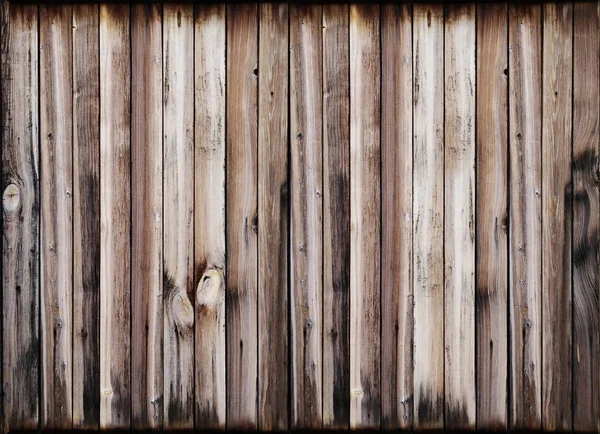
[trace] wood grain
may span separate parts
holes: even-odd
[[[162,147],[163,143],[162,104],[163,89],[162,82],[162,58],[154,53],[162,51],[162,9],[160,5],[138,4],[132,8],[131,22],[132,34],[131,44],[132,86],[132,129],[131,133],[132,161],[132,276],[131,289],[132,341],[131,346],[132,374],[132,429],[161,429],[163,419],[163,217],[163,162]]]
[[[510,331],[511,346],[510,365],[511,376],[510,425],[511,429],[541,429],[541,335],[542,331],[541,314],[541,280],[542,268],[541,247],[542,233],[541,210],[541,71],[541,5],[510,5],[508,12],[509,20],[509,121],[510,171],[509,189],[510,199],[509,220],[509,239]]]
[[[573,187],[572,191],[573,219],[572,257],[573,289],[573,343],[572,367],[573,383],[573,430],[591,432],[600,430],[600,372],[598,368],[600,361],[599,262],[599,224],[600,206],[598,153],[600,126],[600,90],[598,86],[600,75],[600,5],[596,2],[576,2],[574,7],[573,74],[573,154],[572,169]]]
[[[225,4],[215,5],[197,5],[195,12],[195,194],[194,226],[196,308],[195,353],[195,389],[196,393],[195,416],[195,429],[224,429],[226,422],[226,386],[225,283],[225,67],[226,43]]]
[[[227,275],[226,305],[227,347],[227,429],[256,430],[257,426],[258,332],[257,325],[258,220],[257,197],[257,114],[258,34],[257,5],[249,3],[227,4],[227,85],[226,148],[227,163],[226,178],[226,227]]]
[[[411,429],[413,421],[413,344],[412,217],[413,190],[412,177],[413,170],[412,111],[412,6],[408,4],[387,4],[382,7],[381,23],[382,45],[382,133],[381,139],[382,201],[382,249],[381,324],[382,428],[387,429]]]
[[[507,429],[508,418],[508,280],[508,144],[507,140],[508,114],[507,110],[508,86],[507,5],[503,4],[482,4],[477,5],[477,31],[476,126],[476,226],[476,363],[477,429],[502,431]]]
[[[381,423],[380,320],[380,260],[381,234],[380,205],[381,201],[380,176],[381,151],[380,146],[380,5],[363,5],[351,4],[350,9],[350,169],[352,175],[350,183],[351,254],[350,263],[350,427],[378,429]]]
[[[3,204],[2,225],[2,319],[3,323],[2,342],[2,403],[3,411],[0,423],[1,430],[36,430],[39,422],[40,326],[40,272],[39,268],[40,250],[40,188],[39,181],[38,28],[38,6],[10,4],[2,2],[0,55],[1,61],[2,177]]]
[[[97,429],[99,425],[100,392],[99,335],[99,317],[100,261],[100,136],[99,113],[100,108],[99,81],[99,5],[83,5],[73,5],[73,184],[73,373],[73,429]]]
[[[345,4],[324,4],[322,8],[323,38],[323,180],[323,385],[323,429],[347,429],[349,425],[349,312],[350,246],[350,172],[349,143],[350,139],[349,108],[349,6]]]
[[[444,80],[443,72],[443,5],[413,5],[413,107],[414,131],[413,154],[413,250],[414,332],[414,429],[439,429],[443,427],[444,402],[444,273],[443,248],[444,212],[443,206],[444,194],[443,100]]]
[[[292,349],[291,372],[291,429],[322,428],[322,389],[323,245],[323,205],[322,78],[322,9],[320,5],[295,5],[290,5],[290,95],[291,165],[291,228],[290,249],[291,285],[291,345]]]

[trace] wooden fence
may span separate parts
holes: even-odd
[[[2,255],[2,429],[251,429],[270,430],[338,428],[600,430],[599,167],[599,3],[321,4],[286,3],[25,5],[1,1]]]

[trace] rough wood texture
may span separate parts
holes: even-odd
[[[414,429],[435,429],[443,427],[444,402],[444,265],[443,259],[444,199],[444,151],[443,142],[444,120],[443,31],[443,6],[414,4],[413,9],[413,80],[414,88],[413,101],[414,131],[413,154],[413,244],[414,338]]]
[[[387,4],[382,7],[381,23],[382,43],[382,155],[381,159],[382,181],[382,248],[381,327],[382,425],[384,429],[411,429],[413,421],[413,330],[412,233],[412,174],[413,170],[412,143],[412,6],[408,4]]]
[[[572,357],[573,379],[573,429],[577,431],[600,431],[600,354],[599,260],[599,223],[600,208],[598,152],[600,128],[600,90],[598,86],[600,78],[600,4],[596,2],[579,2],[574,4],[573,79],[573,175],[572,203],[573,207],[572,271],[573,275],[573,353]]]
[[[350,260],[350,428],[380,428],[381,416],[380,393],[380,246],[381,242],[380,205],[381,201],[380,182],[380,24],[380,5],[360,5],[352,4],[350,8],[350,170],[352,174],[350,190],[351,253]]]
[[[477,9],[477,87],[476,122],[477,126],[476,197],[476,362],[477,429],[502,431],[507,429],[508,418],[508,316],[507,312],[508,288],[508,145],[507,138],[508,116],[507,108],[508,88],[507,5],[499,4],[478,4]]]
[[[544,431],[569,431],[572,426],[571,396],[572,392],[571,363],[572,354],[571,309],[571,248],[572,226],[571,180],[572,84],[572,3],[548,3],[543,5],[543,58],[542,179],[542,322],[542,426]]]
[[[2,147],[2,189],[3,193],[2,236],[2,402],[3,411],[0,424],[1,430],[34,430],[38,428],[39,408],[40,339],[39,332],[40,311],[39,304],[40,273],[39,268],[40,246],[39,242],[40,222],[39,152],[38,71],[38,6],[10,4],[3,1],[0,26]]]
[[[349,6],[344,4],[328,4],[322,6],[323,22],[323,209],[323,403],[323,427],[327,429],[343,429],[349,427],[349,316],[350,242],[350,188],[349,157],[350,126],[349,121]]]
[[[257,210],[257,113],[258,35],[257,4],[227,4],[227,78],[226,151],[227,158],[226,183],[227,192],[226,213],[227,288],[226,293],[227,371],[227,428],[232,429],[256,430],[257,426],[257,369],[258,365],[257,328],[258,217]]]
[[[541,5],[516,5],[510,4],[509,9],[509,104],[510,183],[509,238],[510,331],[511,347],[510,364],[511,370],[510,427],[516,429],[541,429],[541,373],[542,369],[541,346],[542,325],[541,320],[541,275],[542,269],[541,246],[542,234],[541,211],[541,58]]]
[[[163,419],[163,214],[162,95],[162,58],[154,54],[162,51],[162,9],[159,5],[139,4],[132,7],[132,130],[131,134],[132,164],[132,278],[131,286],[132,334],[132,425],[133,429],[161,429]]]
[[[322,428],[322,331],[323,263],[323,208],[322,79],[322,7],[318,5],[294,5],[290,7],[290,101],[291,117],[290,121],[291,141],[291,224],[290,255],[291,279],[291,338],[292,355],[291,388],[291,429]]]
[[[196,393],[195,416],[195,429],[224,429],[226,422],[226,392],[225,285],[225,69],[226,41],[225,4],[215,5],[197,5],[195,12],[195,221],[194,225],[196,305],[195,366],[195,389]]]
[[[41,278],[42,384],[42,404],[41,429],[70,429],[72,425],[72,349],[73,249],[73,223],[72,116],[66,115],[72,112],[72,8],[67,5],[40,6],[40,92],[41,220],[41,256],[40,260]]]

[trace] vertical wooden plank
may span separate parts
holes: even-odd
[[[258,126],[258,219],[260,226],[258,233],[258,387],[258,429],[284,431],[288,429],[288,319],[288,271],[287,260],[289,227],[288,144],[288,55],[290,48],[288,44],[288,5],[284,3],[262,3],[259,8],[259,21]]]
[[[72,8],[66,5],[44,6],[40,7],[40,107],[41,203],[41,277],[42,383],[42,410],[41,429],[70,429],[72,424],[72,343],[73,251],[73,233],[72,108]]]
[[[543,7],[543,40],[542,169],[542,338],[542,426],[544,431],[566,431],[572,428],[571,402],[572,386],[571,358],[572,354],[571,339],[571,240],[572,232],[571,173],[572,47],[572,3],[545,3]]]
[[[194,296],[195,290],[193,286],[194,186],[194,36],[193,5],[163,5],[163,114],[164,129],[163,158],[163,192],[164,224],[163,235],[164,257],[163,288],[164,316],[164,428],[169,429],[191,429],[194,425]]]
[[[198,4],[195,13],[195,216],[194,239],[195,251],[196,319],[195,342],[195,389],[196,393],[195,429],[224,429],[226,424],[225,281],[225,67],[226,44],[225,4]]]
[[[541,5],[510,4],[509,9],[509,95],[510,191],[509,258],[510,308],[511,372],[511,401],[510,419],[511,429],[539,429],[541,425],[541,273],[542,269],[541,250],[541,118]]]
[[[350,225],[349,120],[349,8],[347,4],[323,4],[323,19],[323,126],[323,332],[323,429],[347,429],[349,425],[349,331],[350,243]]]
[[[322,330],[323,264],[323,208],[322,193],[323,189],[322,98],[322,7],[318,5],[294,5],[290,9],[290,58],[291,157],[292,174],[291,189],[291,286],[292,368],[291,425],[293,429],[310,428],[322,428]]]
[[[350,299],[350,384],[351,390],[350,413],[350,428],[379,428],[381,411],[380,402],[380,209],[380,11],[379,5],[360,5],[352,4],[350,8],[350,115],[351,122],[350,143],[350,170],[352,175],[350,188],[351,220]]]
[[[444,402],[444,280],[443,242],[444,214],[443,204],[444,158],[443,138],[444,106],[442,102],[444,97],[443,56],[444,51],[443,30],[443,5],[414,4],[413,9],[413,75],[414,79],[413,102],[414,135],[413,150],[413,255],[414,345],[414,429],[439,429],[443,427]]]
[[[135,4],[132,9],[131,23],[132,77],[132,129],[131,133],[132,161],[132,286],[131,290],[132,330],[132,425],[134,429],[162,428],[163,412],[163,285],[163,213],[162,96],[162,7],[155,4]]]
[[[445,429],[456,430],[474,430],[476,421],[475,370],[475,198],[475,33],[475,4],[447,4],[445,14],[444,56],[445,60],[444,157],[444,305],[445,375]]]
[[[3,3],[1,28],[2,166],[3,215],[2,262],[2,309],[3,333],[2,376],[3,412],[0,424],[4,432],[9,430],[37,429],[39,414],[39,366],[40,354],[39,319],[40,247],[39,243],[40,219],[38,89],[38,6]]]
[[[382,281],[381,373],[382,377],[382,424],[384,429],[411,429],[413,421],[412,401],[413,391],[413,336],[412,227],[412,175],[413,171],[412,140],[412,9],[410,4],[387,4],[382,6],[382,130]]]
[[[573,75],[573,189],[572,193],[573,209],[572,269],[573,277],[573,429],[577,431],[600,431],[600,372],[598,368],[600,363],[599,284],[599,223],[600,206],[598,157],[600,117],[600,92],[599,88],[600,70],[599,60],[600,48],[600,4],[593,2],[575,2],[574,7]]]
[[[257,279],[258,261],[257,166],[257,112],[258,36],[257,5],[251,3],[227,4],[227,76],[226,153],[227,157],[226,178],[226,219],[227,283],[226,288],[227,374],[227,429],[253,430],[257,429],[257,358],[258,354],[257,339]]]
[[[508,382],[508,318],[507,314],[508,298],[508,153],[507,130],[508,126],[507,97],[508,82],[507,5],[500,3],[481,4],[477,5],[477,86],[476,123],[477,127],[476,172],[477,176],[476,187],[476,347],[477,429],[502,431],[507,429]]]
[[[100,288],[100,428],[128,429],[130,425],[131,398],[130,363],[130,237],[131,233],[130,148],[130,8],[128,4],[101,4],[100,9],[100,152],[101,205],[100,210],[101,233]]]

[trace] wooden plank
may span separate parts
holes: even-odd
[[[444,292],[445,387],[445,430],[474,430],[476,421],[475,368],[475,198],[475,66],[476,43],[474,4],[447,4],[445,12],[445,25],[444,48],[445,53],[444,166]]]
[[[164,328],[164,428],[169,429],[192,429],[194,425],[194,297],[195,291],[193,283],[194,191],[194,44],[193,5],[165,5],[163,7],[163,111],[164,132],[163,155],[163,197],[164,217],[163,240],[164,256],[163,277]]]
[[[290,6],[290,89],[291,173],[291,237],[290,244],[291,288],[291,336],[292,340],[291,381],[291,429],[318,429],[322,427],[322,364],[323,230],[323,205],[322,112],[322,7],[318,5],[294,5]]]
[[[598,181],[598,157],[600,117],[600,91],[598,85],[600,77],[600,4],[593,2],[574,3],[573,78],[573,162],[573,189],[572,193],[573,213],[573,237],[572,241],[573,303],[573,426],[574,431],[600,431],[600,372],[598,368],[600,361],[600,313],[598,289],[599,281],[599,231],[600,197]]]
[[[477,98],[476,201],[476,362],[477,429],[502,431],[507,429],[508,381],[508,272],[508,153],[507,130],[508,126],[507,97],[508,84],[507,5],[500,3],[481,4],[477,6]]]
[[[323,155],[323,398],[323,429],[347,429],[349,425],[349,326],[350,226],[349,118],[349,7],[345,4],[323,4],[323,19]]]
[[[101,234],[100,280],[100,428],[129,429],[131,408],[130,317],[130,237],[131,233],[130,146],[130,8],[128,4],[102,4],[100,8],[100,172],[101,185],[100,192],[101,203],[100,212]]]
[[[195,222],[194,226],[196,305],[195,356],[195,388],[196,394],[195,429],[224,429],[226,422],[226,374],[225,295],[225,81],[226,30],[225,21],[225,5],[198,4],[195,11]]]
[[[162,8],[155,4],[136,4],[132,9],[131,23],[132,75],[132,242],[132,285],[131,289],[132,339],[131,359],[134,367],[132,371],[132,428],[137,429],[161,429],[163,419],[163,276],[163,214],[162,95],[162,56],[155,54],[162,52]]]
[[[411,429],[413,422],[413,319],[412,242],[412,176],[413,170],[412,143],[412,7],[408,4],[387,4],[382,6],[382,136],[382,184],[382,262],[381,315],[382,423],[384,429]]]
[[[511,342],[510,367],[511,389],[510,406],[510,427],[516,429],[540,429],[541,425],[541,273],[542,269],[541,246],[542,233],[541,212],[541,61],[541,5],[522,5],[510,4],[509,9],[509,90],[510,196],[509,231],[510,338]]]
[[[39,144],[38,79],[38,6],[11,4],[3,2],[0,28],[1,36],[1,63],[2,175],[3,207],[2,230],[2,316],[3,324],[2,349],[2,395],[3,410],[0,427],[5,432],[9,430],[34,430],[38,428],[39,416],[39,375],[40,371],[39,300],[40,273],[39,269],[40,249],[39,239],[40,225]]]
[[[548,3],[543,5],[543,40],[542,169],[542,329],[542,426],[544,431],[566,431],[572,428],[571,399],[572,388],[571,301],[571,248],[572,226],[571,178],[572,76],[572,3]]]
[[[380,158],[380,9],[379,5],[360,5],[352,4],[350,9],[350,170],[352,174],[350,188],[351,226],[350,285],[350,428],[380,428],[381,409],[380,404],[380,247]]]
[[[257,370],[258,366],[257,327],[258,216],[257,211],[257,123],[258,33],[257,5],[251,3],[227,4],[227,85],[226,146],[227,163],[226,178],[226,219],[227,283],[226,287],[227,377],[227,429],[253,430],[257,429]]]
[[[70,429],[72,425],[72,352],[73,244],[73,224],[72,115],[72,20],[72,8],[66,5],[40,6],[39,16],[40,48],[40,97],[41,213],[41,256],[40,260],[41,276],[41,320],[42,406],[41,429]]]
[[[444,282],[443,239],[444,219],[443,200],[444,194],[443,181],[444,159],[443,136],[444,108],[442,103],[444,86],[443,67],[443,5],[414,4],[413,9],[413,77],[414,82],[413,99],[414,138],[413,147],[413,267],[414,333],[414,429],[441,429],[443,425],[444,403]]]
[[[288,52],[288,5],[284,3],[262,3],[259,7],[259,27],[258,120],[258,219],[260,226],[258,233],[258,400],[258,429],[268,431],[285,431],[288,427],[288,365],[288,278],[289,196],[288,173]],[[294,318],[292,313],[292,328]]]

